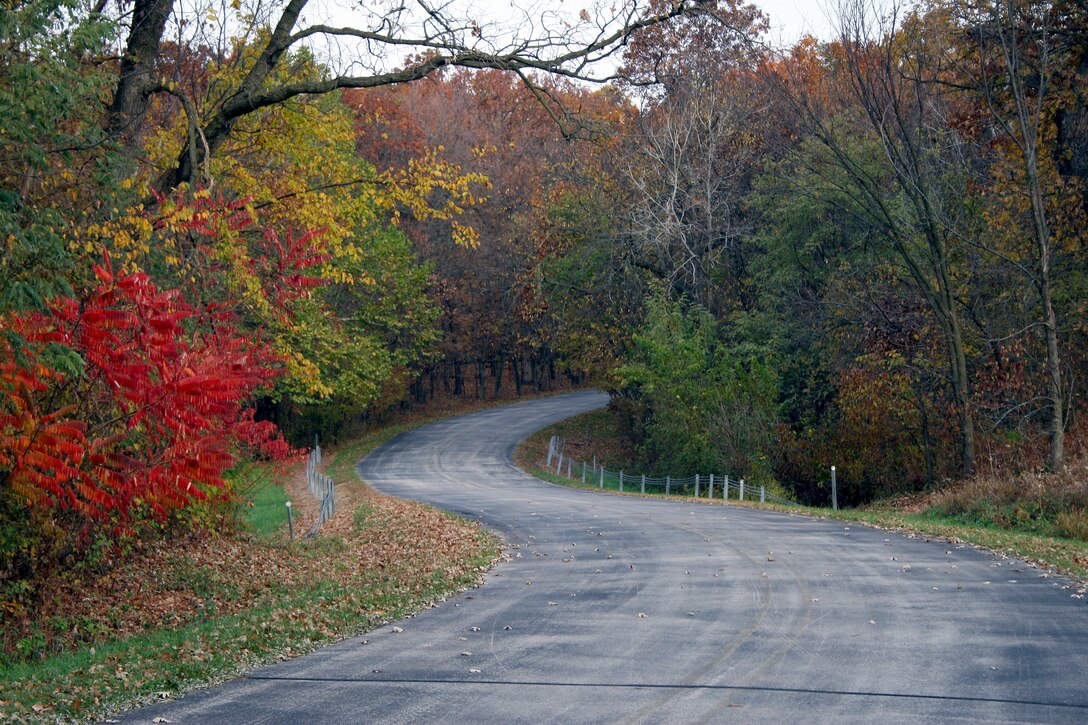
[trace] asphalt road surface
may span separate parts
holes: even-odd
[[[773,722],[777,723],[1088,722],[1088,602],[1075,584],[1019,562],[965,547],[835,522],[728,506],[637,498],[566,489],[537,481],[515,468],[509,458],[518,440],[553,421],[605,404],[604,395],[579,393],[475,413],[417,430],[393,440],[359,464],[360,475],[381,491],[434,504],[480,520],[506,538],[509,560],[497,566],[480,587],[404,621],[310,655],[258,670],[249,677],[123,716],[122,721],[316,723]]]

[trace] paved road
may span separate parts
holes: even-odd
[[[256,672],[248,678],[125,716],[124,723],[163,717],[172,722],[342,723],[749,722],[867,723],[998,722],[1088,722],[1088,600],[1076,598],[1076,586],[1018,562],[967,548],[832,522],[724,506],[642,499],[564,489],[539,482],[515,469],[509,457],[517,441],[544,424],[604,404],[603,395],[580,393],[481,412],[418,430],[390,442],[359,464],[361,475],[383,492],[423,500],[479,519],[505,536],[511,560],[496,567],[483,586],[392,627]]]

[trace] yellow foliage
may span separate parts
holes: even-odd
[[[440,158],[440,149],[430,150],[403,171],[382,174],[355,153],[355,115],[338,94],[298,97],[237,119],[233,132],[212,158],[207,169],[217,194],[229,190],[228,198],[245,199],[249,210],[265,226],[296,235],[312,229],[321,231],[308,242],[311,251],[325,260],[309,273],[335,286],[376,289],[374,257],[385,247],[374,244],[373,234],[381,234],[403,214],[449,223],[456,244],[473,248],[480,242],[476,229],[458,221],[464,210],[484,200],[477,190],[491,188],[485,175],[468,173]],[[325,338],[298,328],[264,296],[247,231],[230,229],[228,224],[211,236],[217,241],[211,260],[193,260],[172,241],[153,249],[146,244],[151,232],[125,243],[137,256],[153,256],[185,278],[204,279],[209,271],[191,268],[212,261],[216,277],[251,316],[273,335],[274,344],[284,354],[288,373],[283,387],[315,400],[338,394],[345,383],[332,383],[321,374],[334,366],[334,354],[323,348]],[[187,120],[182,112],[148,114],[153,118],[170,118],[170,123],[147,133],[145,149],[152,169],[171,165],[188,142]],[[253,46],[237,49],[242,59],[212,71],[206,86],[221,95],[224,88],[236,87],[255,61]],[[184,239],[184,228],[192,222],[191,212],[166,205],[157,221],[162,239]],[[299,53],[281,63],[272,82],[282,82],[323,72],[308,54]],[[193,98],[204,124],[216,111],[213,92],[206,99]],[[167,96],[153,99],[158,112],[177,102]],[[322,325],[315,316],[308,316],[306,326]],[[342,353],[346,342],[338,340],[329,342]],[[335,325],[325,333],[339,335]]]

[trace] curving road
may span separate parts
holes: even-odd
[[[725,506],[633,498],[567,489],[539,482],[514,468],[509,455],[520,438],[553,421],[605,404],[602,394],[576,393],[472,414],[417,430],[393,440],[360,463],[359,472],[375,489],[424,501],[479,519],[506,537],[510,559],[492,570],[483,586],[392,627],[253,673],[250,677],[124,716],[123,721],[312,723],[771,722],[843,723],[1020,722],[1088,722],[1088,606],[1074,583],[986,552],[834,522]]]

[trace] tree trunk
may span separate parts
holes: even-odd
[[[1062,380],[1058,329],[1051,288],[1051,275],[1050,262],[1051,252],[1050,237],[1042,186],[1038,173],[1037,160],[1032,154],[1024,157],[1028,170],[1028,182],[1031,194],[1033,220],[1039,258],[1039,289],[1043,311],[1043,325],[1047,355],[1046,363],[1050,414],[1048,435],[1049,445],[1047,468],[1054,473],[1064,468],[1064,388]]]
[[[530,358],[532,381],[535,392],[539,393],[543,391],[543,376],[541,368],[541,363],[537,355],[533,354]]]
[[[107,129],[110,135],[122,140],[127,153],[132,154],[139,145],[141,125],[148,106],[148,97],[151,87],[157,85],[154,72],[166,23],[172,11],[173,0],[135,0],[132,12],[131,28],[119,67],[119,76],[107,117]]]
[[[1005,82],[1013,105],[1011,120],[1001,119],[997,104],[991,103],[991,108],[1019,148],[1024,166],[1026,189],[1030,200],[1032,231],[1036,244],[1038,277],[1034,282],[1040,298],[1046,353],[1047,395],[1050,412],[1048,431],[1049,445],[1047,468],[1054,473],[1064,467],[1064,398],[1058,329],[1051,285],[1051,258],[1053,250],[1039,159],[1040,139],[1046,122],[1044,98],[1055,73],[1049,29],[1045,28],[1034,39],[1036,60],[1028,62],[1028,53],[1017,33],[1019,18],[1011,15],[1020,11],[1010,4],[1005,15],[1003,6],[995,6],[993,18],[1005,65]],[[1026,86],[1024,68],[1032,68],[1034,93]],[[993,100],[992,88],[987,88],[989,100]]]

